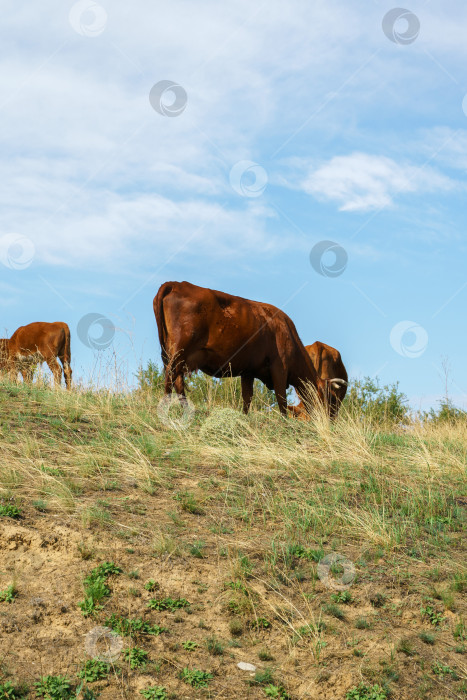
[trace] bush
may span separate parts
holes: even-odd
[[[377,377],[375,381],[368,376],[362,380],[356,380],[352,383],[343,403],[346,410],[353,415],[363,415],[378,422],[397,421],[406,422],[409,416],[408,397],[398,389],[399,383],[381,386]]]
[[[448,398],[447,398],[439,402],[439,409],[437,410],[431,408],[429,412],[423,412],[423,419],[430,421],[436,424],[447,423],[453,424],[459,421],[467,421],[467,412],[454,406],[453,402]]]

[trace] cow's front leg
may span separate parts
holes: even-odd
[[[243,404],[243,411],[246,415],[248,412],[250,407],[253,394],[254,377],[247,376],[241,375],[241,385]]]

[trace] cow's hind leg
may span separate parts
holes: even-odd
[[[46,362],[53,375],[54,381],[54,387],[60,387],[61,385],[62,374],[62,370],[60,365],[56,357],[50,357],[46,359]]]
[[[63,353],[59,357],[61,363],[62,363],[65,380],[66,387],[69,391],[71,389],[72,373],[71,367],[69,361]],[[60,383],[61,381],[61,375],[60,377]]]
[[[246,415],[248,412],[250,407],[253,394],[254,377],[241,375],[241,385],[243,404],[243,411]]]
[[[71,360],[71,356],[69,344],[69,337],[66,340],[64,349],[59,353],[58,357],[63,367],[63,371],[65,379],[66,388],[69,390],[71,389],[72,377],[72,372],[70,364]]]

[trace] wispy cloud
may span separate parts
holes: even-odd
[[[458,184],[432,167],[418,167],[406,164],[400,164],[388,157],[356,152],[349,155],[332,157],[329,161],[310,171],[307,177],[302,181],[301,186],[304,191],[318,199],[333,201],[338,204],[341,211],[369,211],[393,205],[396,195],[454,189]]]

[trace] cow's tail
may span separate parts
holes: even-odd
[[[169,282],[165,282],[159,289],[153,303],[154,311],[158,330],[159,340],[161,348],[161,355],[164,368],[166,368],[169,361],[169,357],[166,345],[168,332],[165,320],[163,305],[163,299],[173,290],[173,283]]]
[[[71,362],[71,358],[70,335],[70,330],[67,324],[64,324],[64,331],[65,339],[64,337],[63,356],[63,360],[68,366]]]

